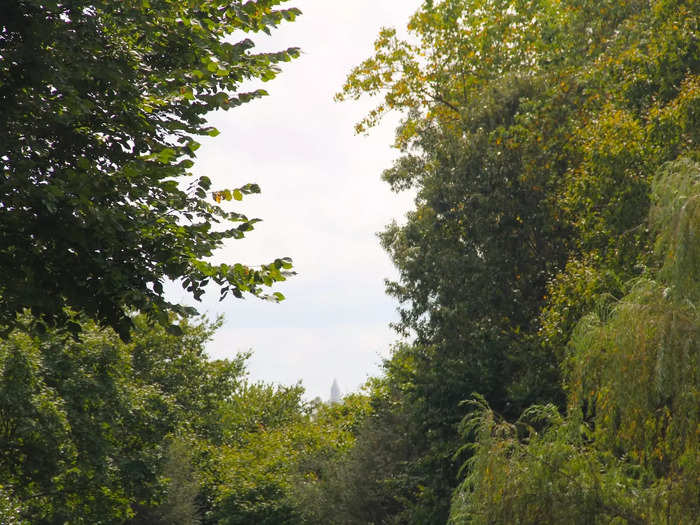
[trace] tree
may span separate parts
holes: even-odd
[[[401,393],[401,410],[414,414],[414,424],[428,437],[417,459],[407,463],[404,472],[417,472],[413,500],[417,503],[430,488],[436,498],[421,504],[433,517],[415,522],[444,524],[457,475],[453,457],[458,445],[457,421],[474,407],[459,402],[476,391],[507,421],[514,421],[529,404],[549,402],[563,408],[566,403],[559,372],[573,328],[584,314],[623,295],[624,283],[639,275],[650,262],[652,244],[646,226],[653,175],[662,164],[697,150],[698,58],[698,12],[693,1],[624,2],[579,0],[530,2],[495,0],[426,0],[409,22],[409,39],[400,39],[393,29],[382,30],[375,44],[376,54],[352,71],[338,99],[375,95],[382,100],[357,127],[360,132],[370,127],[389,110],[399,111],[403,117],[394,142],[403,155],[383,174],[394,190],[417,189],[416,204],[404,224],[391,224],[380,237],[399,270],[399,279],[386,288],[400,303],[399,332],[414,339],[387,363],[387,375]]]
[[[60,329],[49,330],[40,336],[30,329],[30,317],[0,342],[0,514],[4,523],[51,524],[55,523],[126,524],[314,523],[318,509],[308,507],[331,462],[345,454],[352,444],[357,426],[369,409],[365,396],[346,396],[343,402],[329,406],[304,402],[301,385],[285,386],[246,382],[245,353],[232,360],[209,361],[203,348],[219,323],[180,321],[181,335],[170,334],[163,326],[150,324],[143,315],[135,317],[131,341],[125,344],[111,328],[102,328],[84,316],[76,315],[70,321],[82,324],[78,340]]]
[[[424,473],[420,460],[425,451],[426,437],[421,426],[416,425],[416,414],[412,412],[413,406],[405,402],[397,391],[395,378],[374,378],[368,384],[368,395],[365,401],[369,408],[355,425],[352,445],[345,453],[327,458],[318,475],[318,481],[307,491],[312,498],[307,497],[307,513],[314,518],[310,523],[336,523],[340,525],[383,524],[395,524],[411,522],[430,522],[432,517],[429,513],[431,505],[425,503],[435,497],[432,487],[425,486],[418,498],[415,493],[417,483],[422,482]],[[343,404],[346,408],[352,398],[346,397]]]
[[[180,321],[181,335],[173,335],[160,325],[151,325],[144,316],[135,316],[130,344],[126,344],[110,329],[103,329],[78,314],[70,320],[82,324],[79,341],[60,330],[51,330],[39,337],[29,329],[30,319],[0,342],[0,446],[0,472],[11,510],[12,500],[18,501],[19,515],[31,523],[51,523],[67,521],[73,523],[174,523],[176,514],[182,520],[197,514],[203,483],[198,476],[193,454],[206,446],[216,449],[225,437],[221,406],[245,388],[245,353],[230,360],[209,361],[204,346],[220,323]],[[261,401],[258,410],[272,410]],[[187,447],[191,456],[182,455],[181,448]],[[179,505],[169,504],[175,498]]]
[[[340,98],[383,94],[382,103],[358,127],[372,126],[385,110],[399,110],[404,118],[394,142],[404,155],[383,176],[396,192],[412,187],[417,190],[416,206],[403,225],[391,224],[380,237],[399,270],[399,281],[387,283],[387,292],[400,301],[399,332],[415,337],[412,345],[405,347],[386,365],[390,381],[399,381],[403,410],[411,413],[424,436],[420,451],[404,468],[411,473],[415,523],[445,523],[458,470],[451,459],[457,446],[457,425],[467,408],[459,404],[469,392],[480,391],[501,411],[513,416],[535,400],[560,400],[556,360],[537,343],[538,315],[546,294],[547,281],[566,261],[570,231],[557,218],[549,198],[553,183],[566,167],[560,162],[542,163],[541,144],[556,146],[563,138],[571,105],[546,103],[557,72],[533,68],[533,62],[545,61],[539,52],[543,29],[530,23],[533,16],[546,21],[554,15],[548,3],[519,3],[511,9],[508,2],[446,1],[424,3],[408,24],[413,40],[402,41],[393,30],[383,30],[375,44],[378,53],[351,72]]]
[[[245,384],[221,404],[218,413],[222,431],[220,440],[201,441],[195,459],[202,477],[201,501],[204,510],[202,524],[303,524],[324,522],[325,499],[319,495],[328,487],[324,483],[327,473],[353,444],[355,427],[367,411],[367,404],[363,395],[346,396],[342,402],[328,405],[303,402],[303,389],[299,384],[287,387],[256,383]]]
[[[482,399],[476,402],[478,411],[464,422],[466,434],[476,431],[475,453],[466,466],[469,473],[453,498],[451,523],[588,523],[696,523],[700,507],[697,496],[700,467],[697,432],[700,427],[700,316],[697,311],[700,293],[700,164],[685,157],[660,168],[655,178],[649,226],[656,239],[655,268],[629,284],[628,293],[608,311],[593,312],[580,321],[574,333],[566,363],[567,414],[563,417],[554,406],[533,406],[526,411],[515,426],[501,419]]]
[[[130,525],[200,525],[200,510],[197,503],[197,498],[200,491],[200,483],[192,463],[192,444],[181,439],[172,441],[167,449],[165,462],[162,468],[162,475],[167,479],[167,496],[161,504],[154,508],[141,509],[136,518],[130,521]]]
[[[1,324],[12,326],[25,307],[47,323],[68,322],[67,305],[115,328],[123,338],[128,336],[131,311],[141,311],[166,324],[169,312],[192,313],[190,309],[169,303],[163,296],[163,281],[178,280],[198,301],[210,280],[219,286],[221,295],[262,294],[263,287],[284,279],[291,262],[285,257],[255,269],[239,264],[210,264],[206,259],[228,238],[241,238],[258,220],[219,207],[221,200],[241,200],[244,195],[261,191],[255,183],[212,192],[208,176],[192,180],[190,170],[198,146],[195,137],[219,133],[205,124],[205,115],[212,110],[232,108],[266,95],[264,91],[239,92],[240,83],[251,79],[270,80],[278,71],[277,64],[299,55],[296,47],[273,53],[253,53],[253,41],[241,37],[243,32],[267,32],[284,20],[294,20],[300,10],[275,8],[286,0],[224,1],[129,0],[122,2],[83,0],[11,0],[0,11],[0,267]],[[278,291],[269,297],[278,301],[283,298]]]
[[[133,373],[130,350],[111,330],[100,330],[92,323],[75,316],[71,321],[83,323],[81,342],[58,331],[49,331],[42,339],[19,327],[0,343],[0,416],[2,423],[0,434],[0,474],[3,480],[3,489],[21,504],[20,516],[30,523],[124,523],[139,505],[147,506],[158,499],[160,484],[157,476],[164,438],[177,427],[179,419],[177,406],[156,384],[140,381]]]

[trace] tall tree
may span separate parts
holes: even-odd
[[[388,284],[388,292],[401,301],[399,330],[415,340],[387,363],[388,379],[400,381],[403,402],[413,407],[414,423],[428,437],[421,458],[406,468],[423,467],[415,482],[414,499],[434,513],[421,523],[444,523],[457,474],[452,462],[456,448],[457,422],[471,406],[458,404],[472,392],[480,392],[500,415],[514,420],[531,402],[547,401],[564,406],[559,367],[574,325],[585,312],[607,295],[621,293],[622,283],[639,274],[651,251],[646,225],[652,177],[659,165],[697,147],[697,8],[688,1],[627,2],[575,0],[568,1],[514,2],[502,0],[426,0],[409,22],[409,39],[400,39],[394,30],[384,29],[375,43],[377,53],[352,71],[338,99],[380,95],[380,103],[358,126],[359,131],[370,128],[386,111],[397,110],[404,116],[394,144],[404,153],[384,177],[397,191],[412,187],[417,190],[416,206],[404,224],[391,224],[380,238],[399,269],[399,280]]]
[[[552,524],[560,523],[695,524],[700,511],[699,488],[700,462],[697,434],[700,424],[700,317],[698,307],[700,291],[700,164],[686,157],[662,166],[655,175],[649,226],[655,237],[655,265],[646,275],[629,283],[628,293],[609,310],[601,309],[580,320],[572,338],[566,363],[567,415],[562,415],[553,405],[530,407],[514,426],[492,412],[482,398],[477,413],[465,421],[467,434],[477,431],[475,453],[467,465],[469,474],[455,494],[450,524],[477,524],[493,523]]]
[[[240,83],[252,79],[269,80],[278,73],[277,64],[299,55],[296,47],[273,53],[253,53],[253,41],[241,37],[243,32],[267,32],[284,20],[294,20],[299,10],[275,8],[285,0],[227,1],[128,0],[121,2],[102,0],[10,0],[0,8],[0,274],[0,322],[8,326],[25,307],[48,322],[67,321],[66,306],[83,311],[127,337],[130,324],[128,312],[139,309],[166,324],[169,310],[187,314],[187,309],[168,303],[163,294],[164,279],[178,280],[198,300],[211,280],[219,286],[222,298],[230,293],[238,297],[247,292],[262,296],[262,287],[282,279],[291,262],[286,257],[255,269],[239,264],[213,265],[206,260],[226,239],[242,237],[257,220],[220,208],[221,200],[241,200],[244,194],[260,192],[255,183],[208,193],[212,182],[205,176],[193,180],[189,171],[198,146],[195,137],[219,133],[206,125],[204,117],[211,110],[232,108],[267,94],[262,90],[240,92]]]

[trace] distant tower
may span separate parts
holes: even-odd
[[[336,379],[334,379],[331,387],[330,394],[330,403],[333,404],[339,403],[341,400],[341,393]]]

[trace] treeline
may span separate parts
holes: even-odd
[[[563,1],[425,0],[410,21],[407,41],[388,28],[379,34],[375,55],[353,69],[338,99],[378,95],[380,105],[358,124],[358,132],[371,128],[388,110],[402,113],[395,144],[402,156],[383,175],[395,191],[416,191],[415,209],[380,235],[400,274],[387,288],[401,305],[396,330],[404,337],[363,392],[334,405],[304,402],[302,388],[248,383],[245,377],[245,357],[210,363],[203,349],[216,324],[178,318],[188,312],[166,303],[153,283],[136,295],[124,295],[123,273],[107,271],[89,278],[110,285],[111,315],[94,315],[100,303],[82,293],[21,301],[18,282],[29,282],[36,269],[22,266],[22,281],[3,281],[0,297],[13,299],[2,311],[6,326],[0,349],[0,521],[10,523],[123,523],[544,524],[548,523],[695,524],[700,513],[700,149],[700,7],[692,0]],[[208,279],[241,294],[283,278],[289,261],[281,259],[257,272],[246,268],[200,266],[198,258],[222,239],[199,225],[187,261],[155,250],[164,263],[125,288],[181,270],[185,286],[197,295]],[[92,226],[93,212],[71,185],[65,194],[49,189],[71,159],[42,170],[38,152],[29,168],[10,154],[3,157],[5,182],[31,168],[30,186],[59,210],[84,205],[71,219]],[[34,206],[54,214],[45,204],[19,206],[19,191],[0,208],[5,245],[0,264],[11,264],[24,250],[59,256],[65,245],[48,243],[38,232],[24,245],[7,232],[28,223]],[[217,75],[235,81],[215,67],[196,79],[206,84],[192,92],[175,89],[171,106],[224,102],[213,95]],[[162,224],[181,240],[177,215],[143,216],[141,235],[145,251]],[[64,180],[111,170],[100,156],[91,165],[76,161]],[[160,157],[138,157],[146,168],[175,167],[178,160],[160,144]],[[203,201],[206,180],[192,189],[201,216],[225,218]],[[183,194],[154,175],[168,199],[188,210]],[[271,63],[288,55],[244,60],[250,76]],[[101,268],[114,269],[119,257],[92,250]],[[251,27],[274,25],[262,10],[249,20]],[[213,193],[214,201],[243,197],[240,190]],[[221,16],[234,25],[246,19],[241,10]],[[249,230],[253,221],[233,215],[230,219]],[[55,265],[48,265],[48,276],[64,277]],[[154,64],[170,55],[153,53]],[[20,117],[4,120],[16,127]]]
[[[353,69],[338,99],[377,95],[381,102],[357,127],[363,132],[393,109],[404,115],[394,143],[403,154],[383,177],[397,191],[413,188],[418,195],[405,223],[390,225],[380,237],[399,271],[399,280],[388,283],[388,292],[399,300],[401,317],[396,327],[411,342],[397,346],[370,394],[373,411],[335,478],[325,481],[335,490],[326,523],[553,523],[696,523],[700,512],[700,392],[698,295],[700,278],[700,48],[700,6],[688,0],[531,2],[447,0],[425,1],[408,23],[409,39],[402,40],[393,29],[383,30],[375,44],[376,55]]]
[[[301,386],[282,387],[248,381],[245,373],[246,354],[229,361],[209,361],[203,347],[219,323],[180,323],[183,336],[169,335],[163,327],[149,327],[145,317],[136,317],[131,343],[122,342],[113,330],[99,328],[92,322],[74,315],[82,329],[80,341],[65,333],[51,332],[36,338],[20,327],[0,342],[0,520],[3,524],[114,523],[143,524],[269,524],[300,523],[302,513],[291,490],[317,478],[321,463],[340,456],[352,443],[354,425],[368,409],[363,398],[348,397],[343,405],[330,406],[303,401]]]
[[[412,188],[417,192],[416,206],[403,224],[391,224],[380,237],[400,272],[387,291],[401,303],[399,329],[411,342],[395,348],[371,397],[374,411],[361,430],[341,477],[361,471],[339,498],[341,511],[329,523],[697,523],[699,497],[700,324],[697,310],[700,275],[700,158],[698,148],[700,93],[699,9],[695,1],[600,1],[522,2],[450,0],[424,2],[410,21],[408,41],[386,28],[375,43],[376,55],[354,68],[338,99],[380,95],[380,105],[358,124],[359,132],[369,128],[387,111],[399,110],[404,116],[394,144],[404,153],[383,178],[397,191]]]

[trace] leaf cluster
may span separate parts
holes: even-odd
[[[165,280],[179,281],[198,300],[211,280],[218,285],[223,295],[262,294],[262,288],[282,279],[291,262],[283,258],[255,269],[240,265],[214,265],[206,261],[226,239],[242,237],[258,221],[220,207],[219,202],[260,191],[256,184],[213,192],[213,202],[208,199],[211,182],[205,175],[191,182],[191,170],[198,146],[197,136],[218,134],[205,121],[206,114],[217,109],[226,110],[266,95],[263,90],[240,92],[241,83],[252,79],[269,80],[279,72],[278,64],[298,56],[296,47],[273,53],[254,53],[252,40],[241,37],[244,32],[268,31],[285,20],[294,20],[299,10],[276,8],[283,0],[246,2],[157,0],[44,2],[31,0],[7,2],[0,12],[0,224],[2,274],[9,276],[0,283],[1,321],[8,326],[26,307],[49,323],[66,321],[64,306],[82,311],[126,336],[132,323],[127,312],[142,311],[163,323],[171,312],[186,314],[193,311],[168,302],[162,293]]]

